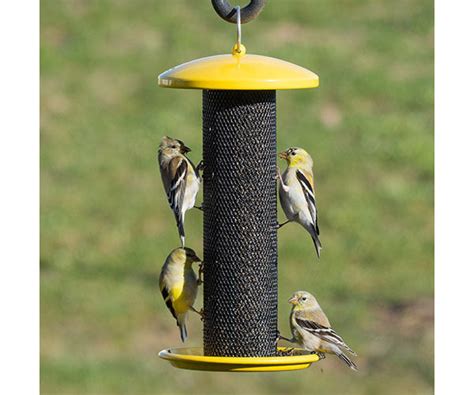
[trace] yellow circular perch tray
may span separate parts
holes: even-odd
[[[163,359],[167,360],[175,367],[183,369],[210,371],[237,372],[261,372],[282,371],[299,370],[307,368],[313,363],[319,360],[318,354],[312,354],[300,349],[294,349],[298,355],[286,356],[264,357],[227,357],[203,356],[203,349],[199,347],[191,347],[189,348],[179,348],[162,350],[158,355]],[[279,347],[278,351],[284,351],[289,349],[284,347]]]

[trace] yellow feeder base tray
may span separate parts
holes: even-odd
[[[175,367],[182,369],[209,371],[238,372],[266,372],[298,370],[308,368],[312,363],[316,362],[321,358],[316,354],[311,354],[304,350],[300,349],[294,349],[294,355],[288,356],[262,357],[227,357],[203,356],[203,349],[199,347],[191,347],[189,348],[179,348],[162,350],[158,355],[163,359],[167,360]],[[278,347],[278,351],[286,351],[290,348],[282,347]]]

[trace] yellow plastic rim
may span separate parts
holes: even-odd
[[[175,367],[183,369],[209,371],[242,372],[260,372],[283,371],[298,370],[307,368],[313,363],[319,360],[318,354],[311,354],[301,349],[294,349],[294,353],[299,355],[268,357],[226,357],[204,356],[202,347],[190,347],[188,348],[179,348],[162,350],[159,354],[160,357],[168,361]],[[283,347],[278,347],[278,351],[287,351],[290,349]]]
[[[175,88],[228,90],[270,90],[293,89],[315,88],[319,86],[319,77],[314,73],[300,66],[275,58],[244,53],[246,48],[242,46],[242,52],[224,55],[218,55],[194,60],[175,67],[158,76],[158,85],[162,87]]]

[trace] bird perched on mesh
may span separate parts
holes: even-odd
[[[290,222],[295,221],[302,225],[311,235],[318,256],[319,258],[322,247],[319,237],[318,213],[314,191],[313,170],[312,172],[313,161],[310,155],[302,148],[289,148],[285,151],[278,154],[280,158],[286,160],[288,166],[282,175],[278,173],[280,181],[279,192],[280,202],[287,219],[280,227]]]
[[[307,292],[303,291],[298,291],[293,294],[288,303],[293,305],[290,317],[290,326],[293,337],[289,339],[280,336],[280,338],[299,345],[306,350],[317,353],[322,356],[326,353],[335,354],[349,367],[354,370],[358,370],[356,364],[344,354],[347,352],[355,356],[355,352],[349,348],[342,338],[332,329],[328,319],[314,296]]]
[[[196,310],[193,306],[197,295],[197,291],[200,280],[199,281],[191,265],[195,262],[201,262],[201,260],[192,249],[186,247],[184,248],[176,248],[169,254],[162,268],[159,279],[159,287],[167,307],[175,319],[180,331],[181,340],[184,342],[187,337],[186,321],[188,311],[190,310],[202,315],[202,313]]]
[[[192,151],[180,140],[164,136],[158,150],[158,162],[163,183],[168,199],[169,204],[175,216],[182,247],[185,247],[185,240],[184,221],[186,211],[194,207],[196,196],[199,190],[200,184],[200,179],[199,172],[202,161],[196,168],[190,160],[186,157],[186,153]]]

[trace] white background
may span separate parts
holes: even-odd
[[[437,394],[459,394],[473,392],[472,349],[474,288],[474,139],[474,28],[474,6],[472,1],[460,1],[437,0],[435,11],[435,132],[435,302],[435,326],[436,344],[435,353],[436,359],[435,386]]]
[[[1,1],[0,6],[0,354],[1,366],[0,393],[5,395],[22,394],[29,395],[39,393],[39,3],[35,1]]]

